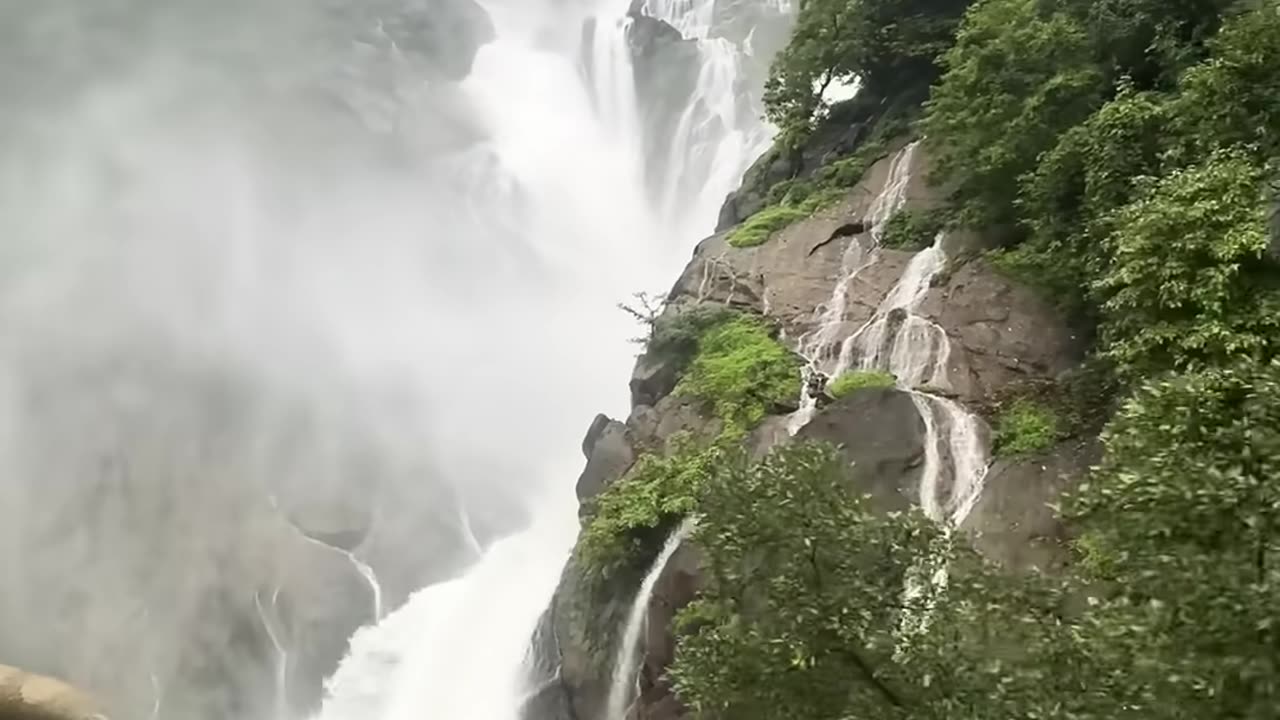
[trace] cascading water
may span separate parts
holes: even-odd
[[[710,231],[726,194],[735,189],[750,164],[769,146],[773,131],[760,121],[764,111],[759,94],[761,77],[757,77],[770,58],[772,48],[760,51],[753,47],[754,32],[759,24],[789,18],[793,10],[788,0],[761,0],[756,3],[744,3],[741,8],[753,8],[760,16],[745,36],[735,36],[726,25],[732,18],[726,18],[714,0],[647,0],[638,7],[638,14],[669,25],[694,47],[696,78],[687,96],[679,99],[677,116],[669,134],[661,136],[657,155],[650,154],[649,162],[657,172],[657,214],[667,226],[678,231],[680,237],[700,237]]]
[[[460,579],[424,589],[375,627],[364,628],[353,638],[349,654],[327,686],[327,700],[315,720],[404,720],[419,717],[426,707],[433,715],[471,720],[516,720],[524,700],[539,690],[526,651],[542,610],[546,607],[576,530],[576,516],[565,516],[497,543]],[[696,91],[680,117],[678,135],[667,156],[668,181],[694,191],[683,196],[673,190],[652,213],[631,216],[642,232],[664,232],[680,239],[699,237],[713,226],[715,210],[771,136],[755,115],[744,115],[736,93],[743,85],[740,47],[721,39],[705,38],[710,25],[681,22],[676,25],[696,34],[702,60]],[[626,42],[632,23],[617,2],[605,2],[586,19],[585,74],[591,93],[580,98],[593,109],[602,145],[589,151],[602,162],[594,167],[628,183],[639,182],[645,153],[637,143],[639,110]],[[500,4],[490,8],[497,30],[497,42],[481,51],[474,72],[464,86],[510,105],[512,94],[501,90],[513,66],[550,68],[550,75],[561,77],[566,57],[548,54],[520,33]],[[674,533],[637,592],[619,650],[609,702],[609,718],[621,720],[634,681],[637,649],[648,599],[663,568],[693,527],[689,521]],[[689,16],[710,17],[712,0],[687,3]],[[485,627],[481,643],[470,637],[477,625]],[[510,148],[496,151],[504,159],[521,154]]]
[[[819,373],[831,378],[840,372],[842,347],[846,339],[842,335],[850,291],[858,275],[879,260],[879,240],[889,219],[905,202],[910,169],[917,144],[913,142],[900,149],[891,159],[886,180],[868,209],[866,224],[871,241],[865,244],[857,238],[853,238],[842,253],[840,274],[833,286],[831,298],[816,310],[815,328],[798,339],[797,352],[807,361],[799,409],[788,419],[788,431],[793,435],[808,422],[816,411],[817,399],[810,380]]]
[[[935,276],[946,266],[945,233],[938,233],[932,245],[913,255],[899,279],[881,301],[872,318],[850,336],[841,337],[850,287],[859,274],[880,260],[879,242],[888,221],[905,203],[911,168],[919,139],[903,147],[890,160],[886,181],[866,212],[869,248],[856,238],[850,241],[842,257],[842,272],[825,307],[820,308],[815,329],[798,340],[799,352],[808,360],[807,376],[820,372],[834,379],[851,368],[886,371],[893,375],[899,388],[910,393],[925,426],[925,461],[919,489],[920,506],[930,518],[949,527],[959,526],[977,501],[988,466],[988,456],[977,419],[952,400],[929,392],[928,388],[943,390],[951,388],[947,372],[951,349],[947,333],[935,323],[916,313]],[[799,408],[789,420],[788,430],[793,434],[812,418],[818,402],[806,381]]]
[[[672,557],[695,528],[694,518],[687,518],[670,536],[643,580],[633,600],[617,651],[606,708],[606,720],[626,720],[629,705],[632,701],[636,686],[636,671],[640,658],[638,648],[642,633],[646,625],[649,605],[656,583]]]
[[[656,104],[634,82],[628,0],[228,0],[224,3],[49,0],[0,8],[0,68],[24,68],[0,75],[0,335],[0,504],[15,509],[0,530],[0,571],[13,580],[0,598],[0,651],[6,660],[51,670],[102,696],[120,717],[159,715],[187,720],[322,718],[512,720],[529,691],[524,654],[577,530],[572,486],[581,431],[597,410],[626,413],[624,378],[634,360],[629,320],[613,307],[630,292],[668,282],[770,135],[750,101],[760,87],[741,74],[765,61],[755,28],[682,25],[698,47],[690,92],[669,113],[681,139],[641,140],[645,112]],[[654,168],[684,189],[656,203],[645,174]],[[738,2],[776,17],[783,2]],[[713,0],[697,0],[688,12],[706,18]],[[278,492],[288,515],[262,501]]]

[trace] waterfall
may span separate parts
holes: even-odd
[[[842,253],[840,272],[833,286],[831,298],[815,310],[815,328],[798,339],[797,351],[806,361],[799,408],[788,418],[788,432],[793,435],[809,422],[816,410],[817,400],[811,390],[810,379],[819,372],[833,378],[838,373],[842,354],[841,348],[846,339],[841,336],[847,310],[849,292],[859,274],[877,262],[880,257],[878,241],[888,220],[905,202],[905,193],[910,177],[910,169],[918,141],[906,145],[892,156],[885,181],[869,206],[866,223],[871,239],[869,246],[856,237],[851,239]]]
[[[274,693],[276,705],[275,712],[277,718],[287,717],[287,687],[289,660],[289,654],[276,626],[279,617],[269,619],[261,601],[260,593],[254,592],[254,602],[256,611],[274,651]],[[271,606],[273,613],[277,610],[277,603],[280,589],[276,587],[271,596]],[[154,673],[152,679],[155,685]]]
[[[595,413],[626,414],[634,328],[614,303],[671,281],[772,132],[759,118],[759,75],[780,26],[756,33],[755,19],[791,11],[781,0],[654,2],[648,10],[678,27],[681,68],[672,98],[638,86],[631,0],[233,0],[217,2],[7,3],[0,26],[18,29],[0,45],[0,82],[0,447],[1,499],[12,512],[1,532],[0,571],[9,579],[0,626],[7,661],[45,668],[100,693],[115,716],[296,720],[301,716],[387,720],[423,717],[507,720],[528,692],[522,651],[551,594],[577,527],[572,479],[581,471],[580,434]],[[346,556],[341,562],[297,541],[311,520],[344,533],[371,528],[359,546],[313,532],[307,541]],[[659,107],[672,131],[650,139],[642,121]],[[307,508],[296,526],[263,499]]]
[[[688,518],[670,535],[641,584],[632,603],[618,648],[606,708],[605,720],[626,720],[629,705],[634,699],[632,695],[636,685],[636,671],[641,657],[638,652],[641,635],[647,624],[649,605],[655,585],[672,557],[696,526],[693,518]]]
[[[481,50],[472,75],[463,84],[492,118],[511,116],[510,124],[500,124],[491,143],[495,156],[528,185],[535,219],[574,239],[595,240],[600,229],[627,228],[634,238],[672,237],[681,243],[648,276],[669,277],[683,262],[687,243],[711,230],[723,197],[738,184],[744,171],[767,146],[772,132],[739,95],[745,84],[742,47],[710,35],[713,0],[682,3],[682,16],[655,11],[697,42],[700,66],[695,91],[680,114],[676,135],[656,153],[638,146],[641,99],[636,98],[627,39],[633,20],[626,18],[628,0],[598,0],[585,17],[582,49],[584,88],[564,88],[566,56],[546,52],[538,35],[522,27],[517,7],[496,0],[489,6],[497,31],[497,41]],[[524,701],[542,689],[526,652],[541,615],[548,605],[577,528],[576,516],[549,521],[561,509],[541,506],[535,514],[535,526],[486,548],[477,563],[457,578],[419,590],[406,604],[353,635],[347,657],[326,684],[326,700],[314,720],[412,720],[423,715],[471,720],[515,720]],[[674,533],[637,591],[618,651],[608,704],[610,719],[621,718],[630,699],[647,605],[662,569],[693,527],[689,521]],[[667,192],[655,208],[639,203],[643,158],[665,156]],[[573,207],[602,221],[587,228],[566,226],[562,214],[540,215],[537,211]],[[563,256],[568,249],[597,259],[603,269],[620,261],[595,247],[561,245],[548,250]],[[571,166],[547,151],[558,142],[582,145]],[[456,522],[474,549],[468,513],[460,507]],[[515,67],[543,78],[530,88],[529,78],[512,78]],[[583,106],[592,108],[589,123],[571,113]],[[571,478],[575,469],[559,467],[560,478]],[[543,134],[532,136],[525,125],[538,125]],[[562,98],[561,106],[547,103],[546,95]],[[581,202],[588,197],[600,197],[598,207]],[[790,7],[772,0],[764,0],[772,7]],[[514,116],[512,105],[528,114]],[[575,96],[583,105],[563,101]]]
[[[939,233],[931,246],[916,253],[870,320],[843,342],[835,370],[836,376],[850,368],[856,359],[859,369],[885,371],[894,375],[899,388],[909,392],[925,426],[925,460],[919,491],[920,506],[930,518],[952,528],[964,521],[980,493],[989,462],[978,419],[955,402],[920,388],[949,389],[947,362],[951,353],[950,340],[943,328],[916,313],[936,274],[945,267],[947,259],[943,249],[946,233]]]
[[[495,542],[464,576],[417,591],[408,601],[377,625],[361,629],[351,640],[350,653],[327,683],[327,701],[313,720],[414,720],[424,717],[517,720],[523,699],[537,689],[530,686],[527,651],[531,637],[556,585],[572,539],[574,525],[565,523],[566,518],[551,516],[537,526]]]
[[[788,429],[793,435],[811,419],[818,405],[807,381],[819,371],[834,378],[856,366],[859,370],[879,370],[893,374],[900,389],[909,392],[925,427],[925,460],[919,490],[920,506],[931,519],[953,528],[965,519],[980,495],[989,460],[979,421],[956,402],[928,391],[949,389],[948,362],[952,351],[945,329],[917,313],[936,275],[944,269],[948,260],[943,248],[946,233],[939,233],[930,246],[914,254],[896,283],[882,299],[872,317],[849,336],[841,337],[850,289],[858,274],[880,260],[880,240],[888,220],[903,206],[911,178],[910,171],[919,140],[905,146],[891,157],[885,182],[865,213],[870,247],[857,238],[851,239],[842,256],[841,272],[833,288],[831,299],[817,311],[816,328],[799,339],[798,351],[808,361],[799,409],[788,419]]]
[[[344,556],[369,587],[371,596],[371,622],[377,622],[383,617],[382,588],[372,567],[358,558],[354,552],[336,547],[308,534],[286,517],[286,521],[293,530],[305,541],[327,550]],[[273,511],[279,512],[278,499],[272,494],[268,499],[268,503]],[[274,595],[271,603],[276,604]],[[465,522],[465,513],[463,517]]]
[[[700,237],[710,232],[726,195],[737,187],[745,171],[769,146],[774,130],[760,121],[765,112],[757,88],[752,86],[750,63],[755,62],[749,36],[738,43],[718,34],[716,0],[647,0],[639,7],[639,13],[669,24],[696,47],[698,72],[692,91],[676,121],[673,134],[667,139],[658,161],[662,169],[657,214],[682,237]],[[793,10],[786,0],[761,0],[760,7],[783,18]]]

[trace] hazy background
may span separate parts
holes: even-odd
[[[706,62],[689,48],[651,73],[630,107],[584,41],[584,21],[607,10],[611,28],[630,3],[591,0],[38,0],[0,2],[0,661],[59,675],[101,695],[117,716],[244,720],[304,714],[355,628],[373,620],[373,589],[345,551],[376,571],[386,608],[473,561],[479,549],[525,524],[534,505],[552,496],[571,516],[578,443],[596,410],[626,414],[626,376],[634,327],[612,306],[635,290],[661,290],[740,173],[742,159],[713,153],[691,169],[665,166],[683,154],[656,130],[696,101],[698,81],[667,87],[653,73],[696,74]],[[690,142],[715,142],[736,130],[721,121],[700,123]],[[661,199],[662,177],[679,177],[692,186]],[[768,140],[764,134],[739,141],[738,156]],[[748,127],[759,121],[743,107],[730,107]]]

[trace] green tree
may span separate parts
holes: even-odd
[[[824,110],[822,96],[832,83],[859,83],[863,91],[878,97],[916,93],[926,88],[937,76],[935,61],[951,44],[957,23],[971,0],[802,0],[789,45],[775,58],[766,87],[765,100],[769,119],[780,127],[784,144],[793,144],[803,139]]]
[[[1084,530],[1080,546],[1087,578],[1113,590],[1086,618],[1080,630],[1092,656],[1127,671],[1114,676],[1101,675],[1096,680],[1137,718],[1273,718],[1280,703],[1280,365],[1244,365],[1162,380],[1147,387],[1123,408],[1106,435],[1107,457],[1099,471],[1067,500],[1068,517]]]
[[[1280,335],[1280,276],[1267,253],[1269,243],[1263,170],[1246,154],[1234,151],[1216,154],[1207,162],[1160,179],[1143,197],[1116,212],[1114,230],[1108,241],[1112,266],[1097,282],[1106,322],[1103,334],[1106,350],[1125,374],[1155,373],[1166,369],[1226,365],[1239,358],[1265,359],[1274,355]]]
[[[1016,227],[1018,219],[1014,204],[1021,177],[1035,168],[1038,157],[1055,145],[1059,136],[1088,117],[1106,99],[1107,73],[1093,62],[1094,46],[1086,25],[1069,13],[1037,0],[985,0],[974,7],[960,27],[954,46],[941,58],[945,71],[928,102],[923,125],[933,151],[938,177],[953,184],[966,221],[987,227]]]
[[[1188,70],[1180,84],[1181,92],[1172,112],[1179,156],[1185,163],[1193,162],[1214,151],[1234,147],[1248,147],[1261,158],[1280,156],[1280,47],[1280,6],[1273,0],[1264,0],[1254,9],[1231,18],[1208,44],[1212,54],[1208,60]]]
[[[887,514],[848,488],[840,455],[827,445],[801,444],[776,449],[763,463],[723,462],[702,487],[698,503],[701,513],[695,541],[705,550],[709,583],[696,602],[680,614],[677,656],[672,671],[679,695],[700,720],[850,720],[1059,717],[1054,711],[1113,705],[1088,689],[1089,665],[1059,619],[1060,592],[1054,582],[998,574],[918,511]]]

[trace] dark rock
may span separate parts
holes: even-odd
[[[989,471],[981,497],[961,526],[961,531],[972,537],[975,548],[987,557],[1011,569],[1052,571],[1061,568],[1068,560],[1068,531],[1051,506],[1070,485],[1084,477],[1102,455],[1099,442],[1074,440],[1061,444],[1040,456],[1013,460],[997,460]]]
[[[852,392],[821,409],[808,424],[797,433],[797,439],[823,441],[837,445],[850,463],[850,479],[856,492],[870,494],[878,505],[887,510],[905,509],[917,496],[924,453],[925,428],[910,394],[895,389],[867,388]]]
[[[643,405],[654,406],[674,389],[678,381],[677,369],[669,359],[655,357],[648,352],[638,358],[630,381],[631,403],[633,407]]]
[[[604,414],[598,414],[593,420],[582,442],[582,450],[585,457],[589,459],[591,457],[592,451],[600,437],[613,420]]]
[[[605,418],[607,422],[598,432],[590,448],[587,463],[576,484],[576,493],[580,503],[595,497],[607,486],[623,476],[635,461],[635,451],[631,443],[626,425],[622,423]],[[596,430],[596,423],[592,424],[592,430]]]
[[[769,151],[749,168],[739,189],[729,195],[721,209],[716,229],[719,232],[737,225],[764,207],[769,190],[778,183],[790,179],[807,179],[832,160],[852,154],[865,139],[878,118],[883,106],[880,100],[861,92],[857,97],[833,108],[830,114],[817,128],[800,149],[787,152]]]
[[[539,621],[530,644],[529,671],[531,681],[536,684],[537,690],[526,699],[519,711],[519,719],[524,720],[573,720],[569,696],[560,679],[561,655],[558,639],[555,633],[553,608],[548,608]]]
[[[613,577],[603,587],[592,589],[578,564],[576,558],[572,558],[565,568],[552,605],[552,621],[555,639],[560,652],[560,683],[568,697],[569,716],[578,719],[603,718],[616,651],[618,637],[629,613],[632,597],[642,578],[638,577]]]
[[[676,614],[693,600],[705,581],[702,571],[702,553],[693,543],[685,543],[672,556],[655,584],[646,619],[646,633],[643,639],[644,656],[640,666],[639,686],[644,720],[672,719],[682,717],[684,713],[683,705],[677,700],[666,674],[666,670],[674,660],[676,640],[673,630],[673,622]]]
[[[965,264],[951,273],[945,285],[929,290],[917,312],[945,329],[952,345],[946,372],[954,391],[968,402],[992,396],[1012,383],[1037,378],[1053,378],[1079,362],[1084,345],[1063,321],[1059,313],[1033,290],[1010,281],[980,259]]]

